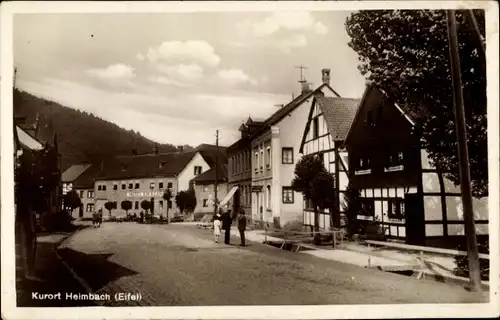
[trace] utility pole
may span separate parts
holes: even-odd
[[[460,65],[457,36],[457,29],[455,15],[455,10],[447,10],[447,20],[450,58],[453,89],[453,95],[456,126],[459,156],[460,176],[460,182],[462,197],[465,233],[467,244],[470,287],[470,291],[481,291],[481,285],[480,268],[473,210],[470,171],[469,164],[468,149],[466,137],[466,122],[464,108],[462,87]]]
[[[214,214],[217,214],[218,204],[218,171],[219,161],[218,157],[219,149],[219,130],[216,130],[216,154],[215,173],[214,193]]]

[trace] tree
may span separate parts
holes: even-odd
[[[197,201],[195,192],[193,188],[190,188],[186,193],[186,210],[189,212],[193,212],[197,204]]]
[[[76,191],[75,190],[71,190],[65,195],[63,197],[64,208],[70,212],[77,208],[79,208],[82,204],[81,200]]]
[[[164,201],[165,199],[167,210],[166,214],[167,224],[169,220],[169,206],[172,196],[172,192],[170,188],[167,188],[164,193],[163,196]]]
[[[105,203],[104,206],[109,212],[110,217],[111,215],[111,213],[113,209],[116,209],[116,203],[114,202],[109,201]]]
[[[350,15],[346,21],[346,30],[351,39],[349,45],[359,56],[360,63],[359,70],[373,84],[387,93],[390,99],[399,104],[409,114],[413,117],[417,125],[415,133],[421,136],[422,145],[427,151],[433,165],[442,168],[448,178],[457,185],[460,183],[457,140],[453,107],[452,83],[450,67],[446,15],[445,11],[433,10],[392,11],[380,10],[375,11],[361,11]],[[486,116],[486,59],[482,53],[479,38],[467,19],[465,11],[457,10],[456,14],[464,101],[466,116],[473,197],[481,198],[488,195],[487,121]],[[473,10],[483,38],[485,33],[484,10]]]
[[[175,198],[176,204],[182,214],[185,211],[191,212],[195,210],[196,204],[196,198],[195,193],[193,189],[190,189],[186,191],[182,191],[177,194]]]
[[[128,200],[125,200],[121,202],[121,209],[125,211],[126,211],[126,214],[128,218],[128,209],[129,211],[132,207],[132,202]]]
[[[141,208],[147,212],[150,208],[151,206],[151,202],[147,200],[143,200],[140,205],[141,205]]]
[[[141,208],[146,211],[145,216],[145,221],[151,223],[151,217],[148,211],[151,207],[151,201],[149,200],[143,200],[141,203]]]
[[[310,200],[312,203],[314,211],[314,230],[316,231],[314,239],[316,244],[320,244],[320,237],[318,233],[319,229],[319,210],[329,208],[332,221],[340,221],[340,213],[335,211],[335,180],[333,175],[327,171],[320,157],[313,155],[306,155],[298,162],[295,168],[295,176],[292,182],[292,188],[294,191],[301,192],[306,200]]]
[[[362,233],[360,221],[357,218],[358,214],[360,214],[362,208],[361,205],[360,193],[358,189],[353,188],[350,182],[345,193],[346,202],[343,206],[343,209],[346,215],[347,221],[347,230],[350,237],[356,234]]]

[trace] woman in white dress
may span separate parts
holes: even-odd
[[[220,214],[217,214],[215,218],[213,224],[214,222],[214,239],[216,243],[219,243],[219,240],[221,232],[221,222],[220,218],[221,218]]]

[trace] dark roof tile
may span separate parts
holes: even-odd
[[[329,132],[333,139],[343,141],[346,137],[351,125],[353,121],[361,100],[357,99],[336,97],[316,97],[316,101],[324,116]]]
[[[216,174],[215,166],[214,168],[210,169],[198,176],[191,181],[193,181],[197,184],[213,184],[215,180]],[[221,164],[217,173],[218,178],[218,182],[227,182],[228,173],[227,172],[227,165],[225,165]]]
[[[118,156],[103,162],[103,169],[97,178],[106,180],[115,179],[134,179],[141,178],[175,176],[180,173],[197,153],[196,151],[191,151],[187,152],[178,152],[158,154],[150,154],[130,156]]]
[[[92,164],[88,164],[85,163],[81,164],[72,165],[62,173],[61,181],[64,182],[72,182],[76,179],[88,169],[91,165]]]

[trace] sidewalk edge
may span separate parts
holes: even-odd
[[[56,255],[59,260],[71,274],[73,277],[82,287],[88,294],[93,293],[93,292],[88,283],[76,273],[76,271],[68,265],[60,255],[58,250],[61,245],[68,239],[80,230],[76,230],[76,231],[70,234],[69,234],[56,243],[54,245]],[[104,306],[103,302],[99,300],[93,302],[99,306]]]

